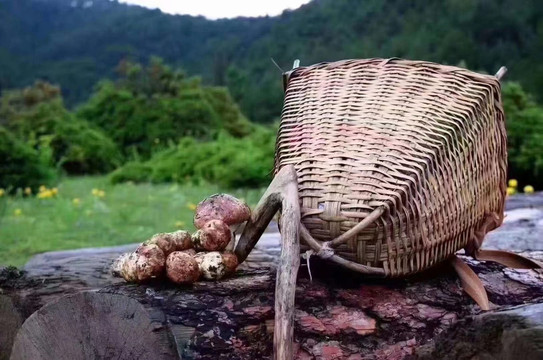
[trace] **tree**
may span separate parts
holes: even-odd
[[[162,144],[177,142],[181,137],[192,136],[201,139],[213,139],[222,129],[234,136],[243,136],[249,134],[249,122],[241,113],[239,107],[235,104],[226,88],[211,87],[203,86],[199,78],[187,78],[183,72],[171,69],[158,58],[153,58],[147,66],[125,61],[118,66],[119,78],[115,81],[103,81],[89,101],[78,110],[78,116],[103,129],[109,134],[126,155],[137,154],[147,159],[154,151],[162,148]]]
[[[120,163],[120,155],[116,146],[102,131],[77,118],[64,107],[60,89],[48,83],[38,81],[32,86],[24,89],[5,92],[0,99],[0,124],[15,135],[18,139],[42,154],[50,153],[50,160],[53,166],[59,167],[72,174],[109,172],[114,169]]]
[[[518,179],[522,181],[539,187],[543,186],[543,108],[539,106],[534,102],[532,97],[526,93],[518,83],[508,83],[503,86],[503,102],[506,119],[508,137],[509,169],[510,177]]]

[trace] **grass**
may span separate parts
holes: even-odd
[[[192,222],[195,204],[211,194],[224,191],[212,185],[138,184],[130,184],[110,185],[105,177],[66,178],[58,186],[58,193],[55,197],[38,199],[35,195],[24,198],[21,194],[11,197],[4,196],[0,198],[0,265],[22,266],[34,255],[42,252],[89,247],[110,246],[144,241],[155,233],[174,231],[178,229],[194,230]],[[263,190],[237,190],[228,192],[254,205],[262,194]]]

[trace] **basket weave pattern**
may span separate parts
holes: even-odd
[[[457,68],[419,61],[371,59],[318,64],[293,70],[288,83],[276,148],[275,170],[292,163],[297,171],[303,225],[318,242],[332,241],[352,228],[377,210],[384,212],[357,234],[333,249],[335,254],[349,261],[384,270],[386,276],[401,276],[421,271],[447,258],[463,247],[477,247],[486,233],[501,224],[503,217],[507,167],[506,136],[499,81],[494,77]]]

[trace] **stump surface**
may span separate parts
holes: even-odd
[[[169,345],[169,331],[164,326],[163,314],[159,312],[149,312],[135,300],[116,295],[83,292],[62,298],[43,307],[28,318],[18,333],[13,346],[12,360],[63,360],[86,359],[117,359],[121,360],[148,359],[176,359],[176,353]]]

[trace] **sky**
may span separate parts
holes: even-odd
[[[309,2],[309,0],[121,0],[119,1],[144,6],[150,8],[160,8],[163,12],[175,14],[202,15],[210,19],[229,18],[240,16],[252,17],[269,15],[271,16],[280,14],[284,9],[295,9],[304,4]]]

